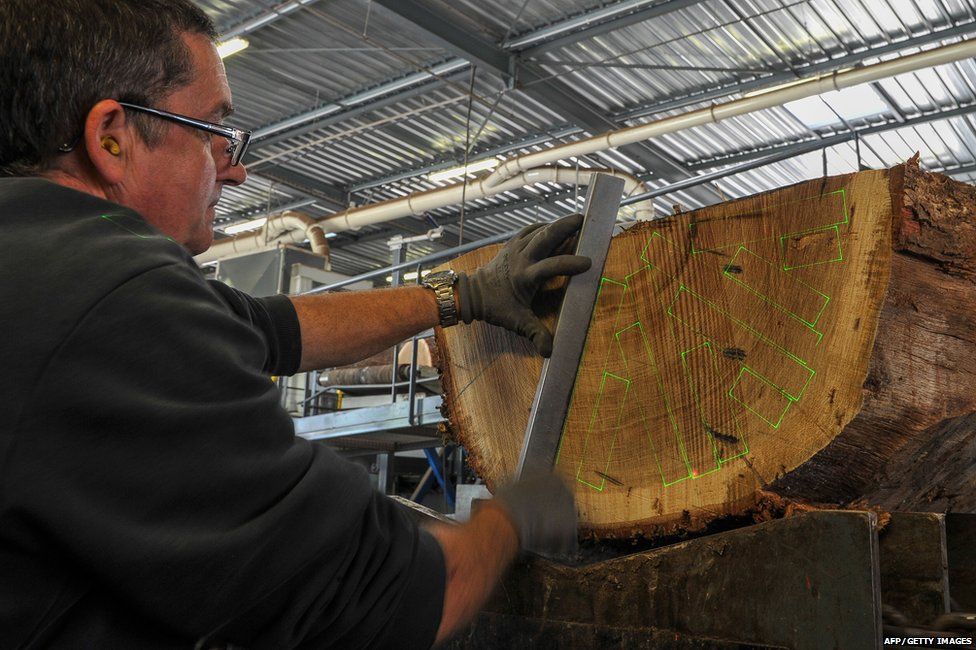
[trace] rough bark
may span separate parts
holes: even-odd
[[[976,438],[976,188],[919,170],[914,161],[900,167],[817,180],[634,227],[614,238],[556,467],[575,485],[583,531],[598,537],[655,536],[700,529],[719,518],[747,513],[769,502],[769,495],[828,503],[858,502],[896,508],[959,509],[976,507],[973,464]],[[541,364],[526,342],[498,328],[479,324],[438,331],[449,429],[468,449],[475,467],[491,487],[513,471]],[[451,261],[453,269],[474,268],[492,256],[487,248]],[[558,304],[551,292],[540,304]]]

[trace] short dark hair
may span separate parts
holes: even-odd
[[[199,33],[215,41],[218,33],[209,17],[189,0],[1,0],[0,5],[0,176],[31,176],[50,169],[62,145],[78,139],[88,112],[100,100],[110,98],[152,107],[192,79],[191,54],[181,38],[186,33]],[[151,147],[159,137],[162,127],[141,116],[131,115],[138,131]]]

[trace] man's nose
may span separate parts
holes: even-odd
[[[246,165],[242,162],[237,165],[230,165],[228,160],[226,160],[224,172],[218,180],[222,181],[226,184],[234,186],[244,183],[247,177]]]

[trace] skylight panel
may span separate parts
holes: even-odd
[[[882,114],[888,111],[888,107],[869,84],[862,84],[851,88],[824,93],[820,95],[789,102],[784,106],[788,110],[809,128],[814,129],[841,124],[841,120],[853,121]]]

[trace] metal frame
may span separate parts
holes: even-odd
[[[296,435],[311,440],[325,440],[380,432],[401,431],[411,431],[420,427],[433,426],[445,420],[439,410],[442,402],[440,396],[417,397],[413,424],[409,418],[409,405],[403,401],[375,407],[368,407],[293,419]]]

